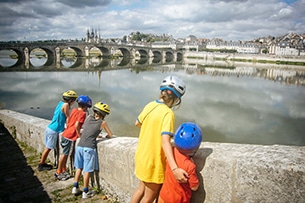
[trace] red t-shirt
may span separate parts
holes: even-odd
[[[192,195],[192,191],[191,189],[192,187],[196,187],[199,183],[199,181],[196,172],[196,166],[192,160],[188,157],[182,154],[174,147],[173,152],[174,152],[174,156],[178,167],[183,169],[189,174],[190,178],[189,178],[187,183],[178,183],[174,176],[173,172],[172,172],[168,163],[168,161],[166,164],[165,179],[162,187],[160,193],[160,197],[167,203],[189,203]]]
[[[78,136],[76,132],[75,123],[78,122],[79,122],[81,128],[86,118],[86,112],[80,109],[74,108],[71,113],[69,117],[69,118],[68,122],[67,127],[63,132],[62,136],[66,138],[67,139],[74,141],[78,138]]]

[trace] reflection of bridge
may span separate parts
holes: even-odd
[[[24,65],[26,69],[30,67],[30,54],[34,49],[39,48],[45,51],[47,55],[47,60],[44,66],[49,66],[53,64],[59,66],[61,59],[61,54],[64,49],[71,49],[75,51],[77,58],[89,57],[89,53],[92,48],[96,48],[100,50],[102,54],[102,58],[109,58],[113,55],[119,50],[122,54],[124,59],[132,59],[137,58],[141,60],[144,59],[150,59],[158,61],[158,60],[162,61],[173,62],[181,61],[183,57],[182,51],[176,50],[169,48],[155,48],[124,44],[99,44],[79,42],[56,42],[52,43],[42,42],[35,42],[31,43],[27,42],[28,43],[0,43],[0,50],[11,50],[15,51],[18,56],[16,66]]]
[[[55,60],[51,63],[46,62],[42,64],[36,65],[35,66],[30,63],[26,66],[17,62],[13,65],[5,68],[1,67],[0,63],[0,71],[88,71],[103,70],[101,71],[107,70],[122,69],[143,67],[150,66],[163,65],[174,64],[165,58],[142,58],[138,59],[132,58],[122,58],[122,57],[115,59],[104,58],[98,57],[89,57],[91,58],[83,57],[74,57],[72,58],[64,58],[59,61],[55,63]],[[64,63],[67,61],[68,65]]]

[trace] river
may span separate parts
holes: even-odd
[[[110,127],[115,135],[137,137],[139,131],[134,125],[135,120],[145,104],[159,97],[159,85],[162,79],[168,75],[176,75],[185,81],[187,89],[179,109],[174,109],[176,117],[176,129],[180,123],[188,121],[197,123],[202,129],[204,142],[221,142],[272,145],[277,144],[305,146],[305,88],[304,84],[305,68],[301,67],[297,69],[287,66],[267,65],[258,68],[251,63],[222,66],[215,66],[216,61],[197,63],[163,64],[143,67],[107,70],[100,69],[90,70],[83,69],[79,70],[72,70],[68,68],[74,63],[68,60],[61,62],[68,67],[57,71],[55,67],[51,70],[38,67],[33,69],[12,71],[5,67],[0,68],[0,107],[48,119],[52,118],[53,111],[61,97],[61,93],[69,89],[73,89],[80,95],[88,95],[92,98],[93,102],[102,101],[109,104],[111,111],[110,115],[106,117]],[[8,59],[0,58],[1,65],[10,63]],[[41,59],[31,59],[33,65]]]

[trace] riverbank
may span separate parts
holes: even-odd
[[[203,60],[222,61],[234,63],[234,62],[247,63],[257,64],[257,63],[261,64],[272,65],[284,65],[301,66],[305,67],[305,56],[279,56],[263,54],[249,54],[227,53],[204,52],[203,52],[186,51],[184,54],[184,60]]]

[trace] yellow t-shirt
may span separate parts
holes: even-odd
[[[164,180],[165,168],[165,162],[166,158],[162,146],[162,134],[168,134],[173,137],[174,131],[174,125],[175,119],[173,111],[166,105],[161,103],[156,100],[151,102],[146,105],[138,117],[138,121],[142,124],[140,131],[139,140],[135,155],[135,174],[141,181],[162,184]]]

